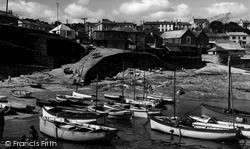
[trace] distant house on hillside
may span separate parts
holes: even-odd
[[[72,29],[63,24],[61,24],[48,32],[56,34],[58,34],[63,37],[71,39],[75,39],[75,35],[76,37],[75,33],[76,32]]]
[[[50,30],[54,28],[54,26],[46,22],[38,20],[39,19],[35,20],[27,18],[25,19],[19,19],[18,22],[18,26],[21,27],[32,29],[46,31],[44,32],[49,32]]]
[[[177,22],[179,21],[175,22],[175,26],[174,24],[175,28],[175,30],[181,30],[190,29],[191,28],[191,24],[188,22],[179,22],[181,21]]]
[[[151,31],[156,30],[160,32],[170,31],[174,30],[174,25],[175,25],[173,21],[147,21],[149,22],[144,22],[143,25],[143,30],[147,30]]]
[[[225,33],[216,33],[218,34],[214,33],[210,32],[211,33],[206,33],[206,34],[209,38],[209,43],[215,43],[216,40],[229,40],[229,36]]]
[[[245,45],[250,43],[250,36],[247,34],[243,32],[227,32],[228,37],[229,35],[229,40],[233,42],[238,43],[242,46],[244,47]]]
[[[195,18],[193,17],[190,21],[189,23],[191,24],[192,28],[197,29],[201,29],[208,28],[209,22],[209,20],[204,18]]]
[[[125,50],[126,46],[126,32],[122,31],[113,31],[109,30],[111,31],[94,31],[92,35],[92,39],[94,40],[95,45],[100,47],[101,46],[108,48],[114,48],[121,49]]]
[[[246,28],[250,30],[250,21],[248,20],[240,20],[238,23],[238,25],[244,28]]]
[[[8,10],[7,15],[5,11],[0,11],[0,23],[5,24],[19,25],[18,24],[18,16],[16,16],[11,12],[13,11],[9,11]]]
[[[128,50],[132,50],[143,51],[141,50],[145,49],[145,36],[146,36],[145,32],[139,31],[138,32],[135,28],[127,27],[116,27],[111,30],[125,32],[126,44],[126,48],[124,49]]]
[[[202,52],[200,53],[207,53],[207,51],[209,44],[209,38],[206,33],[202,30],[200,31],[193,31],[194,34],[196,38],[196,44],[197,48]]]
[[[112,30],[114,28],[119,27],[123,27],[136,28],[136,24],[132,22],[118,22],[112,21],[108,19],[102,19],[101,21],[97,23],[95,29],[93,30],[101,31],[105,31]]]
[[[217,41],[215,42],[215,46],[211,49],[208,50],[208,54],[213,55],[229,55],[229,54],[234,56],[235,57],[242,57],[244,56],[246,51],[245,48],[243,48],[238,44],[234,42],[223,40],[219,41]]]
[[[194,34],[193,34],[191,30],[187,29],[188,30],[180,30],[164,32],[161,36],[163,39],[163,44],[169,44],[167,43],[173,44],[171,43],[180,44],[186,44],[195,45],[196,43],[196,38]]]

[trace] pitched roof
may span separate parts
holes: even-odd
[[[51,32],[60,30],[73,31],[72,29],[67,26],[63,24],[60,24],[60,25],[49,31]]]
[[[116,27],[111,30],[115,31],[119,31],[130,32],[139,32],[135,29],[130,27]]]
[[[202,31],[193,31],[193,34],[196,36],[194,37],[198,37]]]
[[[225,33],[216,33],[218,34],[212,33],[206,33],[206,35],[210,38],[221,38],[230,37]]]
[[[168,21],[153,21],[151,22],[146,22],[142,24],[145,25],[155,25],[168,24],[174,24],[174,22],[170,21],[172,22]]]
[[[199,19],[195,18],[197,19],[194,18],[194,23],[198,22],[197,23],[209,22],[208,19]]]
[[[188,22],[177,22],[177,25],[192,25]]]
[[[164,39],[175,38],[179,38],[183,36],[187,31],[187,28],[186,30],[182,30],[170,31],[165,32],[160,36]]]
[[[220,47],[226,50],[245,50],[245,48],[243,48],[237,43],[225,40],[219,40],[221,41],[216,41],[215,44],[217,47]]]
[[[243,32],[228,32],[227,34],[230,36],[247,36],[249,35]]]

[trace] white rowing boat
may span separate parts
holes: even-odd
[[[54,118],[46,117],[40,117],[40,131],[45,134],[51,137],[64,140],[80,142],[100,142],[109,143],[111,142],[113,138],[117,136],[118,129],[115,128],[102,126],[90,124],[83,124],[79,125],[70,123],[66,123],[55,121]]]

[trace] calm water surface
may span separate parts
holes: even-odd
[[[49,138],[49,140],[55,141],[59,144],[58,148],[69,149],[78,149],[82,148],[87,149],[97,148],[124,149],[160,149],[164,148],[175,149],[246,149],[250,148],[250,140],[246,140],[246,142],[240,141],[239,143],[219,142],[206,141],[186,138],[182,138],[151,130],[150,127],[150,123],[147,123],[147,120],[142,118],[134,118],[131,122],[121,121],[109,121],[109,126],[117,127],[119,129],[118,136],[121,138],[115,138],[111,143],[111,145],[105,145],[85,144],[75,143],[56,140]],[[37,116],[31,118],[11,120],[6,122],[4,137],[7,140],[19,140],[23,134],[28,135],[29,127],[30,125],[34,125],[37,130],[39,130],[39,121]],[[184,115],[189,112],[194,115],[200,115],[200,108],[195,109],[203,102],[199,101],[182,101],[177,103],[176,110],[177,115]],[[249,107],[250,103],[249,101],[237,101],[234,106],[243,110],[250,111]],[[173,106],[167,105],[167,109],[163,114],[169,115],[173,115]],[[205,102],[210,104],[223,106],[226,105],[226,102]],[[48,137],[46,135],[40,134],[40,139],[42,140]]]

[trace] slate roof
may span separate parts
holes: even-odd
[[[72,29],[67,26],[63,24],[60,24],[60,25],[49,31],[51,32],[59,30],[74,31]]]
[[[187,52],[192,53],[197,53],[197,47],[192,45],[188,45],[182,44],[184,45],[176,44],[168,44],[164,46],[166,47],[166,49],[171,52],[171,51],[174,52],[181,52],[183,53]]]
[[[215,44],[217,47],[220,47],[226,50],[245,50],[245,48],[243,48],[237,43],[225,40],[218,40],[220,41],[216,41]]]
[[[183,37],[182,36],[187,32],[187,28],[186,30],[182,30],[170,31],[165,32],[160,36],[164,39],[177,38]]]
[[[247,36],[249,35],[243,32],[228,32],[226,33],[230,36]]]
[[[170,21],[172,22],[168,21],[153,21],[151,22],[146,22],[142,24],[145,25],[155,25],[168,24],[174,24],[174,22]]]

